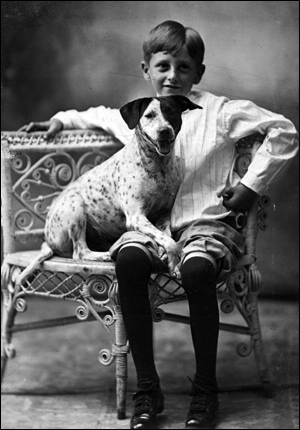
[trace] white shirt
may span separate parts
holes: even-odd
[[[244,100],[229,100],[224,97],[219,97],[205,91],[197,92],[192,91],[188,97],[203,108],[184,112],[182,117],[183,123],[175,143],[175,154],[179,157],[182,182],[177,195],[171,216],[171,227],[174,232],[193,221],[201,219],[221,219],[232,213],[223,206],[222,193],[240,182],[257,193],[261,195],[266,193],[271,182],[278,177],[288,162],[298,153],[298,135],[293,123],[281,115],[273,113],[257,106],[252,102]],[[74,128],[91,128],[100,127],[117,137],[124,145],[130,142],[133,136],[133,130],[129,130],[122,118],[118,109],[112,109],[102,106],[91,108],[84,112],[79,112],[75,110],[60,112],[53,117],[59,119],[63,124],[65,129]],[[263,143],[255,155],[245,175],[241,180],[233,168],[236,155],[235,144],[239,139],[258,132],[266,136]]]

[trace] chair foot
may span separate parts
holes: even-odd
[[[1,384],[4,376],[4,375],[6,367],[7,362],[7,358],[9,358],[5,355],[6,356],[1,356]]]
[[[126,419],[126,412],[123,410],[118,410],[117,413],[117,419],[120,420]]]

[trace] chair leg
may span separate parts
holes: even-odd
[[[272,397],[272,391],[271,380],[269,372],[269,368],[267,362],[262,336],[259,316],[258,307],[258,292],[248,294],[248,302],[252,308],[252,312],[250,316],[253,328],[253,333],[252,338],[254,341],[254,350],[256,361],[257,363],[261,381],[264,389],[265,395],[268,397]]]
[[[128,370],[127,359],[127,355],[129,351],[129,347],[127,345],[127,336],[120,307],[121,306],[115,306],[116,324],[116,381],[117,403],[117,418],[121,420],[126,418],[126,405],[127,383],[127,376]]]
[[[15,350],[11,342],[12,337],[12,333],[11,329],[13,325],[16,313],[17,312],[15,308],[12,293],[9,292],[7,287],[10,282],[11,284],[11,279],[6,278],[5,280],[3,275],[2,277],[2,286],[1,325],[1,384],[4,377],[8,357],[9,358],[13,358],[15,354]],[[8,272],[4,270],[3,269],[2,276],[4,271],[5,271],[7,276]]]

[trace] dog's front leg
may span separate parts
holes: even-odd
[[[166,234],[167,236],[172,237],[170,225],[170,214],[167,214],[163,216],[155,223],[155,227],[159,230]]]
[[[165,216],[160,217],[160,219],[154,224],[156,228],[165,234],[170,237],[172,237],[170,225],[170,214],[166,214]],[[159,256],[163,262],[167,263],[167,261],[168,257],[165,248],[159,244],[159,248],[158,252]]]
[[[130,215],[128,214],[126,218],[126,226],[127,230],[132,230],[139,231],[147,235],[156,241],[159,246],[163,247],[166,251],[168,258],[168,267],[171,274],[176,274],[176,266],[179,260],[177,246],[174,240],[166,234],[159,230],[148,220],[144,214],[138,213],[139,214]]]

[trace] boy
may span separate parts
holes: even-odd
[[[260,108],[248,101],[230,101],[223,97],[217,97],[204,91],[191,91],[193,84],[199,84],[204,73],[204,43],[197,32],[174,21],[166,21],[154,28],[143,45],[144,57],[142,68],[145,79],[150,81],[156,94],[160,96],[180,94],[188,97],[204,109],[184,112],[181,132],[176,139],[175,150],[181,161],[181,185],[172,211],[171,224],[173,236],[180,246],[181,252],[180,269],[183,287],[187,294],[190,311],[192,337],[196,361],[196,369],[191,392],[192,400],[185,422],[186,428],[214,428],[217,422],[218,404],[216,373],[216,364],[219,322],[216,284],[235,269],[237,260],[243,251],[244,243],[234,224],[234,211],[246,212],[258,194],[264,194],[270,183],[297,152],[297,134],[293,124],[282,116]],[[137,373],[138,392],[134,395],[135,405],[129,428],[144,429],[154,427],[157,414],[163,411],[164,401],[154,360],[152,337],[152,319],[147,287],[150,275],[161,265],[157,244],[137,232],[127,232],[110,249],[112,257],[116,259],[116,268],[122,312]],[[84,112],[71,111],[61,112],[45,123],[33,123],[21,129],[29,132],[36,129],[46,129],[49,137],[63,128],[86,128],[101,127],[113,134],[126,145],[133,135],[122,121],[119,111],[101,106]],[[235,142],[244,137],[258,132],[266,137],[242,180],[234,173]]]

